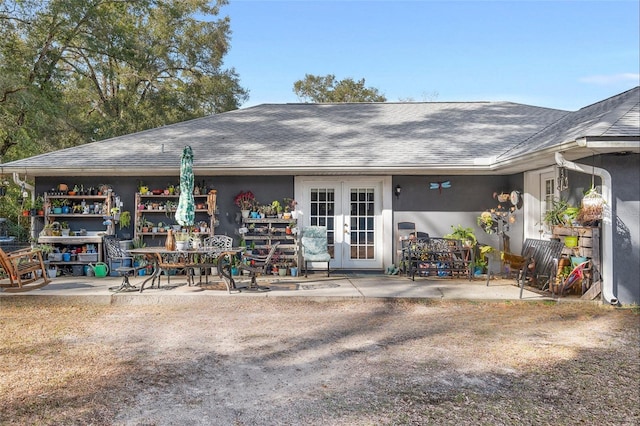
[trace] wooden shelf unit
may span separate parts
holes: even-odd
[[[88,245],[94,246],[97,257],[97,262],[103,262],[102,238],[101,234],[112,235],[115,231],[115,225],[113,224],[107,226],[103,225],[105,218],[109,216],[115,198],[112,192],[102,195],[60,195],[44,194],[44,221],[45,225],[57,222],[70,222],[70,226],[76,234],[81,228],[86,231],[88,235],[74,235],[66,236],[40,235],[37,240],[41,244],[50,244],[59,249],[63,247],[78,249]],[[63,266],[82,265],[96,262],[96,260],[88,261],[77,260],[72,262],[50,261],[48,263]],[[58,207],[62,202],[70,208],[70,212],[58,212]]]
[[[134,238],[142,238],[148,246],[159,246],[164,245],[166,239],[167,231],[158,229],[155,233],[151,230],[143,231],[143,218],[157,225],[160,221],[164,225],[172,226],[177,224],[174,216],[179,199],[179,195],[175,194],[171,195],[161,194],[145,194],[135,193],[135,200],[134,229]],[[200,205],[201,207],[195,209],[195,223],[202,221],[207,222],[207,228],[206,232],[202,232],[198,229],[197,233],[203,237],[214,235],[216,223],[216,213],[209,215],[207,206],[208,194],[202,195],[194,195],[196,206]],[[167,202],[172,203],[167,212]],[[161,236],[162,238],[155,239],[156,236]],[[213,211],[217,211],[215,205]]]
[[[251,248],[251,244],[255,245],[255,250],[261,250],[267,252],[272,244],[277,241],[281,242],[278,249],[279,259],[293,260],[298,262],[298,252],[297,235],[286,233],[286,228],[292,223],[296,223],[296,219],[260,218],[243,218],[243,225],[249,229],[249,232],[244,235],[244,239],[246,242],[247,248]]]

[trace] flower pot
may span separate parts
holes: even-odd
[[[241,210],[242,218],[248,218],[250,214],[250,210]]]
[[[576,236],[565,236],[564,243],[566,247],[571,248],[576,247],[578,244],[578,237]]]
[[[48,278],[56,278],[57,274],[57,268],[53,267],[54,268],[48,268],[47,270],[47,274]]]
[[[278,275],[281,276],[286,276],[287,274],[287,269],[285,268],[279,268],[278,271]]]
[[[570,260],[571,264],[571,267],[574,268],[580,264],[587,261],[588,259],[587,257],[577,256],[571,256]]]
[[[296,277],[297,276],[298,268],[296,267],[292,267],[291,266],[290,271],[292,277]]]

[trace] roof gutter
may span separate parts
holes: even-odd
[[[612,214],[604,214],[602,221],[603,225],[602,230],[602,265],[601,269],[602,285],[602,297],[604,301],[612,305],[619,305],[618,300],[613,291],[613,237]],[[612,191],[611,187],[612,181],[610,173],[606,170],[598,167],[585,165],[573,162],[565,159],[562,153],[556,151],[555,160],[557,165],[581,173],[599,176],[602,180],[602,195],[606,203],[612,206]],[[582,139],[577,141],[578,145],[586,144],[586,140]]]

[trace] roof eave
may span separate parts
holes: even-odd
[[[580,138],[574,141],[567,142],[534,152],[527,153],[511,158],[504,160],[499,160],[492,164],[492,168],[496,173],[507,174],[518,173],[545,167],[555,163],[555,152],[562,152],[564,157],[571,161],[587,157],[596,154],[629,153],[640,153],[640,137],[606,138],[600,138]]]
[[[359,166],[346,168],[337,166],[311,167],[272,166],[266,167],[194,167],[194,174],[198,176],[227,176],[302,175],[428,175],[436,174],[467,175],[494,173],[490,161],[483,159],[472,164],[442,165],[443,164],[400,166],[376,167]],[[111,167],[54,168],[46,167],[4,167],[3,173],[17,173],[31,177],[86,176],[140,176],[140,170]],[[145,169],[144,176],[179,176],[179,167],[171,167]]]

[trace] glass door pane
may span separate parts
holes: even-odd
[[[370,260],[375,258],[375,192],[374,188],[350,188],[350,222],[349,237],[350,251],[349,255],[351,260],[361,260],[365,259]]]
[[[323,226],[327,227],[328,246],[328,250],[331,255],[332,259],[335,258],[335,225],[336,203],[336,192],[335,188],[322,188],[316,187],[310,189],[310,216],[309,218],[311,226]]]

